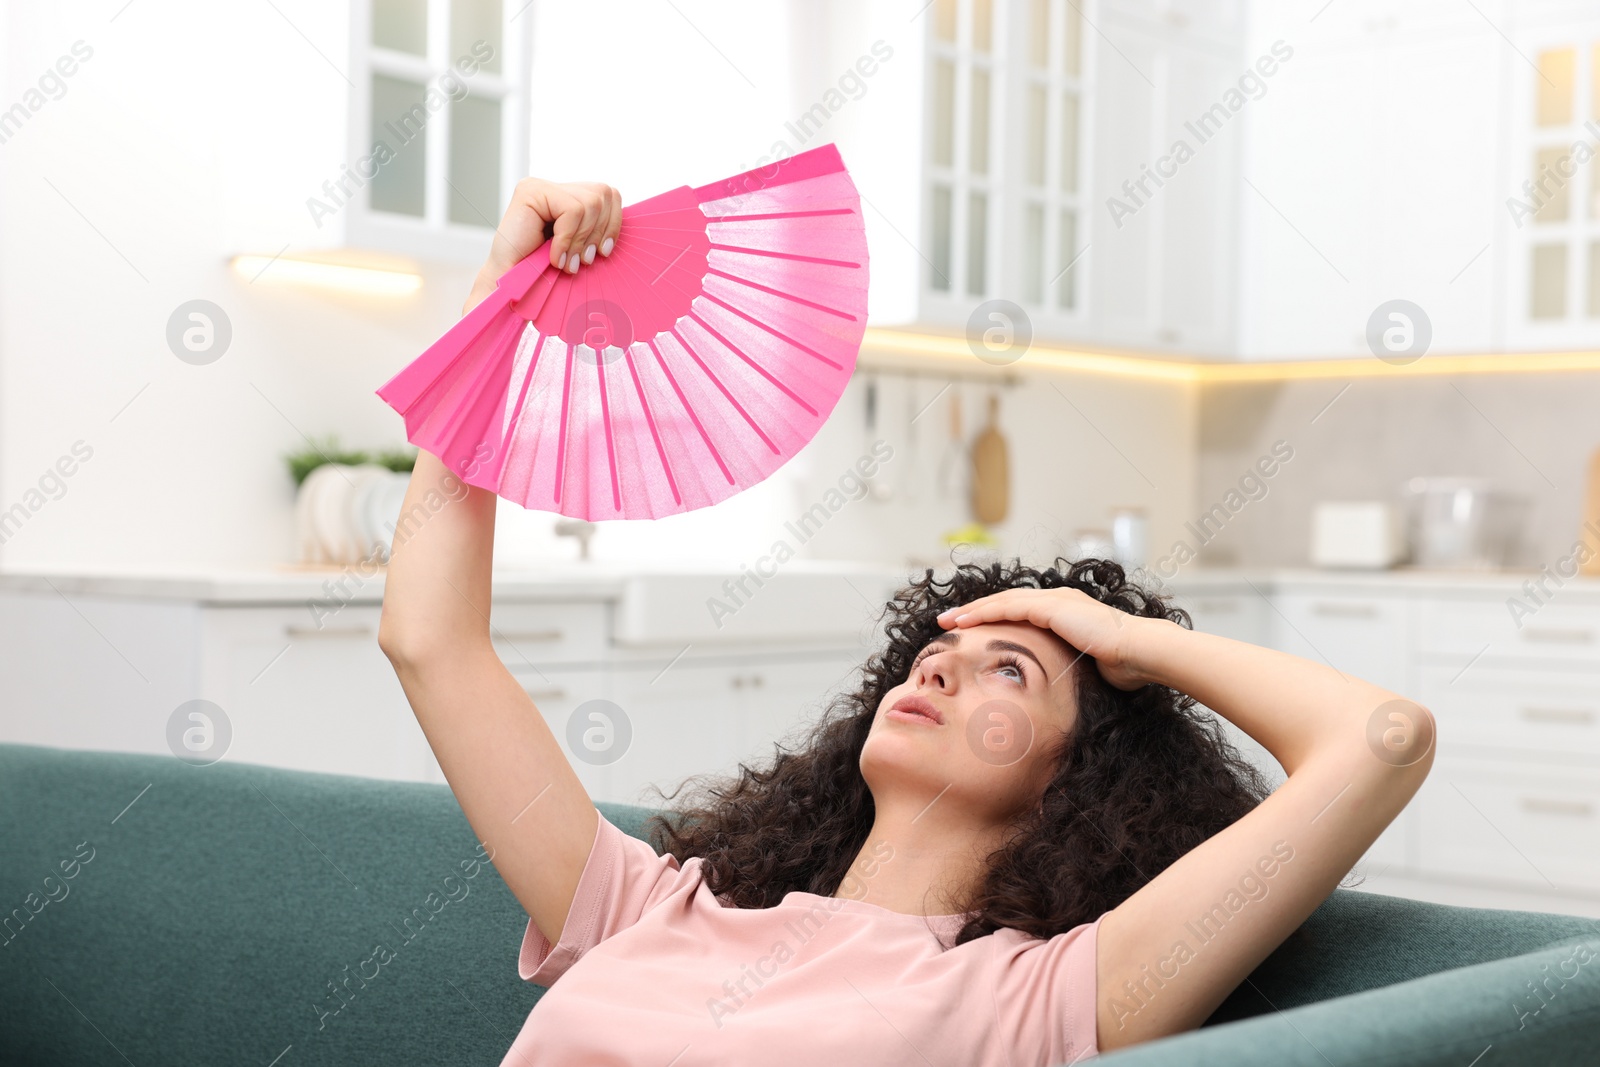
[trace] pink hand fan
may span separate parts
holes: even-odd
[[[654,518],[709,506],[767,478],[812,438],[833,409],[851,375],[866,324],[867,253],[858,193],[831,143],[698,189],[684,186],[625,208],[614,252],[571,275],[554,269],[543,246],[501,276],[495,291],[376,393],[405,418],[408,441],[437,455],[464,480],[525,506],[587,520]]]

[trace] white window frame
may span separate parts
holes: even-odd
[[[979,54],[972,47],[973,0],[956,0],[956,41],[950,43],[937,37],[937,11],[931,3],[924,16],[924,61],[921,242],[927,261],[919,264],[920,317],[933,324],[963,326],[976,305],[1001,297],[1024,307],[1036,330],[1075,333],[1087,322],[1090,297],[1088,254],[1073,263],[1073,307],[1059,307],[1052,282],[1064,265],[1059,238],[1060,212],[1070,209],[1076,217],[1075,254],[1082,253],[1092,241],[1093,73],[1096,53],[1088,29],[1095,16],[1092,0],[1052,0],[1050,67],[1041,73],[1029,65],[1029,37],[1032,0],[993,0],[992,52]],[[972,69],[984,68],[990,72],[990,118],[987,174],[970,173]],[[934,162],[936,67],[941,59],[955,64],[951,165]],[[1045,129],[1045,186],[1031,187],[1027,175],[1027,110],[1029,85],[1047,86]],[[1030,204],[1043,204],[1046,221],[1042,302],[1030,300],[1024,291],[1027,212]],[[985,286],[982,294],[969,293],[969,203],[974,191],[987,196]],[[1067,90],[1076,93],[1079,111],[1075,193],[1061,190],[1061,97]],[[949,288],[935,289],[935,189],[951,190]],[[1079,73],[1067,75],[1063,58],[1067,16],[1076,12],[1079,23]]]
[[[1510,347],[1540,349],[1589,345],[1600,332],[1600,309],[1591,316],[1588,306],[1591,244],[1600,243],[1600,204],[1596,204],[1596,175],[1600,173],[1600,139],[1584,128],[1590,118],[1600,123],[1600,108],[1594,107],[1595,79],[1600,78],[1600,65],[1595,64],[1595,49],[1600,47],[1600,19],[1590,18],[1522,35],[1517,47],[1536,62],[1539,53],[1569,47],[1575,50],[1573,122],[1561,127],[1536,126],[1539,73],[1523,64],[1512,67],[1507,198],[1528,202],[1521,183],[1537,179],[1533,164],[1539,150],[1550,148],[1566,150],[1577,140],[1589,144],[1598,155],[1577,167],[1567,183],[1568,211],[1566,220],[1542,223],[1529,219],[1518,228],[1507,215],[1509,242],[1506,300]],[[1532,258],[1534,247],[1552,243],[1564,245],[1566,258],[1565,313],[1561,318],[1532,318]]]
[[[480,69],[465,79],[473,96],[500,99],[502,122],[498,203],[473,206],[489,219],[479,224],[463,224],[448,219],[450,188],[448,181],[451,109],[448,103],[428,118],[425,148],[424,217],[373,210],[370,206],[370,183],[363,185],[349,207],[348,245],[439,261],[474,264],[484,259],[490,238],[517,181],[526,176],[528,161],[533,10],[524,0],[503,0],[501,67],[499,74]],[[351,163],[371,153],[372,75],[390,75],[434,86],[459,57],[450,53],[450,0],[427,0],[427,56],[418,56],[372,45],[372,0],[351,0],[351,66],[354,89],[350,94],[346,154]]]

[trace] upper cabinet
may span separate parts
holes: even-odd
[[[305,56],[324,60],[296,75],[310,84],[288,87],[284,98],[247,90],[240,93],[241,129],[256,137],[275,132],[269,151],[260,143],[226,157],[237,170],[229,184],[226,239],[231,253],[383,253],[442,263],[477,264],[516,182],[526,168],[529,122],[528,92],[532,13],[497,0],[349,0],[335,12],[325,9],[287,12],[309,45]],[[294,105],[296,129],[284,129],[277,109]],[[330,88],[345,102],[342,108],[326,106]],[[318,101],[295,107],[294,97],[304,92]]]
[[[1600,338],[1600,162],[1594,159],[1600,151],[1600,16],[1561,5],[1536,5],[1524,14],[1514,40],[1527,62],[1512,66],[1507,167],[1503,208],[1508,227],[1506,309],[1511,345],[1519,349],[1590,347]]]
[[[864,187],[874,209],[891,220],[881,236],[913,245],[915,256],[890,256],[874,268],[875,320],[968,330],[978,343],[986,332],[1031,329],[1035,338],[1209,353],[1228,351],[1234,331],[1234,243],[1238,131],[1231,128],[1204,149],[1172,158],[1175,141],[1188,136],[1182,124],[1223,100],[1237,78],[1243,19],[1240,5],[1168,0],[934,0],[911,26],[917,37],[895,62],[914,70],[918,90],[895,101],[917,112],[920,138],[912,147],[914,165],[907,168],[897,131],[881,138],[869,132],[891,122],[888,99],[861,125]],[[894,152],[895,169],[870,160]],[[996,300],[1019,306],[1027,325],[1012,311]]]
[[[1067,0],[935,0],[926,19],[924,149],[918,195],[924,206],[922,232],[927,253],[920,283],[920,318],[931,323],[966,324],[976,305],[998,296],[1024,306],[1037,331],[1061,332],[1083,322],[1083,272],[1077,267],[1085,248],[1086,96],[1091,77],[1083,39],[1081,8]]]

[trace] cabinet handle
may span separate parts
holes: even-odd
[[[1521,707],[1520,712],[1521,717],[1530,721],[1591,724],[1595,721],[1596,715],[1592,710],[1527,707]]]
[[[1588,644],[1594,640],[1594,631],[1586,628],[1566,628],[1530,627],[1521,631],[1521,635],[1524,640],[1547,643],[1565,643]]]
[[[536,700],[542,699],[559,700],[566,698],[566,689],[558,687],[534,689],[529,688],[525,690],[530,697]]]
[[[751,683],[753,687],[760,688],[763,684],[763,679],[761,675],[757,674],[752,677]]]
[[[1563,801],[1529,797],[1521,797],[1520,802],[1523,810],[1534,814],[1549,814],[1590,817],[1594,814],[1593,805],[1583,801]]]
[[[559,629],[547,629],[528,631],[492,631],[494,640],[506,642],[519,641],[534,641],[539,642],[560,641],[564,636],[564,632]]]
[[[1218,600],[1206,601],[1202,600],[1196,603],[1196,610],[1210,614],[1224,614],[1237,612],[1240,608],[1239,602],[1235,600]]]
[[[360,625],[336,627],[335,626],[319,627],[296,625],[285,625],[285,636],[294,638],[369,637],[373,631],[371,625]]]
[[[1373,604],[1348,604],[1333,602],[1316,602],[1311,605],[1312,614],[1326,617],[1365,618],[1374,618],[1380,614],[1379,608]]]
[[[731,684],[734,689],[742,689],[744,684],[744,679],[742,675],[735,674],[732,678]]]

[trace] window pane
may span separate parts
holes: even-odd
[[[421,56],[426,54],[427,34],[426,22],[427,0],[372,0],[372,43],[377,46]]]
[[[452,222],[480,226],[493,227],[500,214],[501,101],[469,97],[454,101],[451,108],[449,218]]]
[[[1026,160],[1026,179],[1030,185],[1041,186],[1045,183],[1046,135],[1046,88],[1041,85],[1031,85],[1028,90],[1027,107]]]
[[[986,292],[987,232],[987,199],[984,193],[973,192],[969,194],[967,248],[967,290],[970,295],[982,295]]]
[[[1076,2],[1068,2],[1065,7],[1064,71],[1070,76],[1076,77],[1080,72],[1081,33],[1081,13]]]
[[[1592,220],[1600,220],[1600,165],[1590,164],[1588,168],[1591,175],[1591,188],[1588,218]]]
[[[1058,268],[1060,272],[1055,280],[1056,300],[1060,308],[1071,311],[1075,306],[1075,280],[1078,266],[1074,261],[1079,254],[1076,244],[1076,214],[1069,209],[1060,213],[1060,229],[1058,245]]]
[[[955,69],[953,61],[939,58],[934,64],[933,139],[933,163],[949,167],[953,161]]]
[[[972,0],[973,22],[973,50],[986,54],[992,50],[992,0]]]
[[[1531,249],[1532,259],[1530,305],[1530,318],[1537,319],[1560,318],[1565,317],[1566,273],[1566,246],[1562,244],[1536,245]]]
[[[1050,12],[1051,0],[1032,0],[1030,11],[1029,38],[1029,58],[1032,65],[1038,68],[1047,68],[1049,64],[1049,46]]]
[[[1600,77],[1595,76],[1600,70],[1600,44],[1595,44],[1591,50],[1590,81],[1591,85],[1591,108],[1590,117],[1600,119]]]
[[[1534,221],[1542,223],[1562,221],[1568,217],[1569,195],[1567,181],[1556,168],[1556,162],[1569,153],[1566,148],[1554,147],[1536,151],[1533,179],[1536,193],[1544,195],[1543,190],[1548,190],[1548,197],[1535,213]],[[1541,179],[1547,179],[1541,187]]]
[[[1077,192],[1078,152],[1078,96],[1073,93],[1065,93],[1062,98],[1061,153],[1061,187],[1065,192]]]
[[[972,73],[971,120],[970,169],[975,174],[986,174],[988,170],[990,103],[990,76],[987,70],[974,69]]]
[[[1587,312],[1590,317],[1600,317],[1600,241],[1590,243],[1588,261],[1588,291]]]
[[[501,53],[503,48],[501,0],[451,0],[451,46],[450,59],[454,61],[468,55],[478,58],[482,69],[495,73],[501,72]],[[482,58],[486,52],[489,58]]]
[[[422,217],[425,213],[424,178],[427,110],[423,102],[425,86],[419,83],[378,74],[372,77],[371,136],[375,146],[379,141],[386,145],[392,158],[382,163],[370,184],[370,205],[371,209]]]
[[[1567,48],[1539,53],[1537,87],[1537,126],[1568,125],[1573,121],[1573,102],[1575,49]]]
[[[1024,298],[1028,303],[1039,304],[1043,302],[1045,234],[1045,215],[1043,205],[1030,203],[1027,207],[1026,223],[1024,233],[1024,260],[1023,265],[1024,287]]]
[[[954,42],[956,38],[957,6],[957,0],[935,0],[934,21],[934,31],[938,39],[949,42]]]
[[[931,289],[945,291],[950,290],[952,211],[952,196],[949,187],[937,186],[933,189],[933,243]]]

